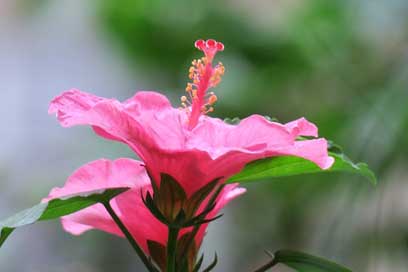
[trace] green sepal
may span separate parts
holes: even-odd
[[[145,205],[157,219],[166,225],[177,228],[183,228],[199,224],[207,223],[216,219],[217,218],[205,219],[209,212],[213,210],[216,204],[216,197],[210,197],[208,204],[200,214],[196,215],[195,214],[204,200],[208,198],[215,189],[221,179],[222,178],[217,178],[207,184],[198,190],[189,198],[179,183],[171,176],[161,172],[161,181],[159,187],[154,187],[153,197],[148,191],[144,198],[142,193],[142,199]],[[221,191],[217,191],[214,195],[218,196]],[[156,181],[152,180],[152,184],[157,184]],[[218,186],[222,189],[224,186]]]
[[[191,218],[195,213],[201,204],[215,188],[216,186],[219,182],[221,178],[217,178],[212,181],[204,186],[193,194],[188,200],[185,206],[186,218]]]
[[[185,222],[182,226],[184,228],[194,226],[200,226],[200,225],[209,223],[218,219],[222,217],[223,215],[224,214],[220,214],[216,216],[208,219],[205,219],[205,216],[201,217],[198,217],[198,216],[189,221]]]
[[[140,194],[142,194],[141,197],[144,204],[155,217],[161,222],[166,225],[169,225],[170,223],[157,207],[150,193],[151,192],[147,192],[145,197],[143,197],[143,193]]]
[[[174,221],[183,207],[187,199],[187,195],[179,183],[171,176],[167,174],[161,172],[161,179],[158,191],[154,193],[153,198],[155,203],[157,207],[162,213],[165,218],[170,222]]]

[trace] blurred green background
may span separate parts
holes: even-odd
[[[169,95],[174,105],[178,104],[188,78],[187,73],[191,60],[201,55],[192,45],[197,38],[213,38],[225,43],[225,51],[217,57],[226,67],[226,73],[216,92],[219,98],[214,117],[243,117],[255,113],[273,116],[284,122],[304,116],[318,125],[320,135],[341,144],[353,160],[368,162],[380,179],[376,188],[362,178],[348,175],[328,174],[294,177],[250,184],[246,195],[230,205],[223,218],[211,226],[204,247],[210,260],[215,249],[220,257],[218,271],[247,271],[267,261],[264,249],[272,251],[282,248],[296,249],[330,258],[359,272],[408,271],[408,139],[408,2],[404,0],[210,0],[204,1],[166,0],[102,0],[98,1],[0,0],[0,80],[2,87],[0,116],[2,140],[0,144],[0,219],[34,204],[54,186],[60,186],[72,171],[84,163],[102,157],[112,158],[134,156],[126,147],[99,139],[87,128],[62,129],[46,112],[50,100],[64,90],[74,87],[103,96],[125,99],[140,89],[160,91]],[[79,237],[68,236],[56,222],[39,224],[16,232],[0,251],[0,271],[141,271],[140,264],[124,240],[95,231]],[[272,271],[291,271],[281,266]]]

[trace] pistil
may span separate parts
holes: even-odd
[[[208,92],[209,89],[217,86],[220,82],[225,70],[223,65],[220,61],[217,65],[213,66],[213,59],[218,51],[223,51],[224,45],[220,42],[210,39],[206,41],[201,40],[195,41],[195,47],[204,52],[205,56],[197,60],[193,60],[192,65],[189,70],[189,77],[192,81],[187,84],[186,91],[189,96],[181,96],[181,105],[185,108],[189,115],[188,129],[192,130],[198,123],[200,116],[213,111],[213,107],[217,100],[217,96],[212,92]]]

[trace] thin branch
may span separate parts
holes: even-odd
[[[276,265],[277,263],[274,258],[274,255],[271,253],[267,251],[266,250],[266,254],[271,257],[271,260],[269,262],[262,266],[256,269],[254,272],[264,272]]]
[[[111,206],[109,202],[104,202],[103,204],[106,209],[114,221],[121,230],[133,248],[144,264],[148,270],[150,272],[158,272],[158,271],[149,260],[135,240],[129,231],[124,224],[117,215]]]

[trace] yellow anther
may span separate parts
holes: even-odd
[[[191,92],[192,91],[192,87],[193,87],[191,83],[188,83],[186,88],[186,92]]]
[[[195,89],[192,90],[192,95],[193,99],[196,99],[197,97],[197,90]]]
[[[187,101],[187,97],[185,96],[181,96],[180,101],[181,99],[181,103],[182,101],[183,103]]]
[[[219,63],[215,68],[215,73],[222,76],[223,74],[224,76],[225,71],[225,67],[221,64],[223,63]]]
[[[211,94],[211,95],[208,100],[208,104],[211,105],[215,104],[217,100],[217,96],[215,94]]]
[[[210,80],[211,86],[211,87],[215,87],[220,83],[221,79],[221,77],[216,75],[212,76]]]

